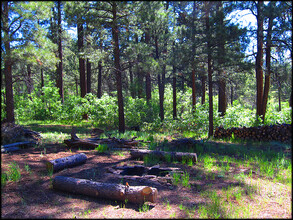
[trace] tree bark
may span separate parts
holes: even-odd
[[[265,82],[263,96],[263,105],[262,114],[262,118],[263,122],[265,121],[265,117],[268,99],[268,97],[270,86],[271,68],[271,48],[272,44],[271,39],[272,35],[272,31],[274,16],[273,18],[273,13],[272,11],[269,15],[269,19],[268,26],[267,34],[266,51],[266,67]],[[272,6],[270,5],[268,6],[273,8],[276,6]],[[272,4],[272,2],[268,3],[271,4]]]
[[[176,95],[177,97],[176,90],[176,77],[174,67],[173,65],[174,76],[173,74],[173,119],[177,119],[177,99]]]
[[[81,154],[76,154],[71,156],[60,158],[53,160],[47,161],[46,163],[46,167],[48,171],[51,171],[56,172],[62,170],[66,168],[70,168],[75,166],[80,165],[85,163],[87,159],[87,156],[83,153],[79,153]]]
[[[9,9],[9,5],[8,1],[6,1],[2,3],[1,11],[3,15],[3,25],[4,39],[5,55],[4,64],[5,80],[5,84],[6,104],[6,122],[7,122],[15,123],[14,108],[13,85],[12,78],[12,66],[10,42],[8,21],[9,21],[8,17]]]
[[[79,55],[79,67],[80,77],[80,81],[81,97],[83,97],[85,96],[87,91],[86,84],[85,64],[85,60],[83,59],[81,55]],[[83,48],[83,23],[81,22],[79,22],[77,26],[78,36],[78,49],[79,53],[81,53]]]
[[[64,97],[63,80],[63,63],[62,40],[62,35],[61,18],[61,1],[58,1],[58,50],[59,60],[60,58],[59,64],[57,70],[57,88],[59,88],[59,93],[61,98],[61,102],[64,103]]]
[[[263,7],[263,3],[262,1],[258,1],[257,6],[257,48],[256,67],[255,65],[256,71],[256,77],[257,95],[256,99],[257,111],[257,116],[261,116],[262,114],[263,105],[262,101],[263,95],[263,10],[262,12]]]
[[[27,86],[27,90],[28,94],[31,94],[33,89],[32,77],[31,74],[32,76],[31,70],[31,66],[29,63],[27,66],[27,84],[26,82]]]
[[[148,103],[151,99],[151,75],[149,71],[147,71],[146,74],[146,99]],[[145,42],[148,46],[150,37],[148,31],[146,31],[145,34]]]
[[[87,59],[87,81],[86,79],[87,83],[87,93],[91,93],[91,64],[88,58]]]
[[[143,159],[145,156],[150,155],[155,156],[161,159],[162,160],[166,161],[169,156],[173,161],[181,161],[184,159],[191,159],[195,164],[197,161],[197,157],[196,153],[177,152],[169,152],[153,150],[132,150],[131,149],[130,154],[133,159]]]
[[[102,65],[101,61],[99,61],[98,68],[98,82],[97,97],[100,99],[102,96]]]
[[[195,71],[193,68],[192,73],[192,108],[194,112],[196,108],[196,95],[195,80]]]
[[[233,85],[231,83],[231,106],[233,106],[233,101],[234,97],[232,96],[234,95],[233,92],[234,94]]]
[[[192,109],[195,113],[196,107],[196,95],[195,78],[195,53],[196,49],[195,42],[195,26],[194,21],[195,23],[196,15],[195,11],[196,9],[196,4],[194,0],[193,5],[193,17],[192,22],[193,20],[192,29],[192,62],[191,64],[192,68],[192,75],[191,79],[192,83]]]
[[[60,176],[56,176],[53,180],[53,189],[65,191],[77,194],[83,194],[81,195],[91,196],[99,198],[104,198],[114,200],[132,202],[130,203],[142,204],[145,202],[156,202],[158,193],[157,189],[152,187],[144,186],[125,186],[120,184],[106,183],[96,182],[84,179],[79,179],[70,177]]]
[[[218,74],[219,79],[218,84],[218,90],[219,88],[218,95],[218,112],[220,112],[222,117],[223,116],[224,116],[226,112],[227,105],[226,90],[226,82],[224,74],[223,68],[225,53],[225,36],[223,36],[224,22],[224,16],[222,4],[222,1],[218,1],[217,4],[217,16],[218,28],[219,30],[217,31],[218,35],[217,39],[218,41],[218,69],[219,67]]]
[[[119,41],[119,30],[117,26],[117,3],[113,1],[112,10],[113,17],[112,28],[112,35],[114,43],[114,63],[115,67],[117,90],[118,100],[118,104],[119,124],[119,130],[120,134],[125,132],[125,128],[124,109],[123,99],[122,88],[122,82],[121,75],[120,60]]]
[[[151,77],[150,72],[147,72],[146,75],[146,99],[148,103],[151,99]]]
[[[206,87],[206,76],[202,76],[201,78],[202,86],[202,95],[201,104],[204,104],[205,102]]]
[[[207,42],[208,64],[208,76],[209,94],[209,129],[208,136],[211,137],[213,136],[213,94],[212,91],[213,93],[212,85],[213,87],[212,80],[212,69],[211,58],[212,60],[211,53],[211,47],[210,33],[209,15],[210,11],[210,7],[209,2],[205,2],[206,8],[206,18],[205,16],[206,22],[206,26]]]

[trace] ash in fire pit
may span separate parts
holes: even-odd
[[[115,166],[113,167],[108,169],[108,172],[121,175],[141,176],[148,175],[152,175],[159,176],[163,177],[166,176],[172,172],[178,172],[178,169],[180,168],[163,168],[158,165],[156,165],[152,167],[146,167],[142,165],[137,165],[133,166],[120,166],[122,167]]]
[[[136,165],[134,166],[130,166],[123,168],[122,172],[119,174],[124,175],[134,175],[141,176],[145,173],[145,169],[146,170],[144,166],[140,165]]]

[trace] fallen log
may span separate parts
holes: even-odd
[[[139,143],[139,141],[133,140],[138,137],[133,137],[133,138],[129,140],[123,139],[119,139],[114,137],[110,137],[105,139],[95,138],[79,139],[76,135],[76,133],[74,129],[72,129],[71,135],[71,139],[64,140],[64,143],[69,147],[80,147],[95,148],[99,146],[101,144],[107,144],[109,148],[131,148],[138,145]]]
[[[60,176],[56,176],[53,180],[53,189],[65,191],[77,194],[80,194],[100,198],[104,198],[119,201],[127,201],[132,203],[141,204],[148,201],[153,203],[156,202],[158,192],[156,188],[145,186],[127,186],[119,184],[107,183],[96,182],[85,179],[79,179],[70,177]]]
[[[18,147],[12,147],[6,148],[2,146],[1,147],[1,153],[5,153],[12,152],[20,150],[20,148]]]
[[[46,163],[46,167],[48,171],[51,171],[56,172],[66,168],[70,168],[75,166],[80,165],[86,162],[87,158],[87,156],[83,153],[79,153],[81,154],[76,154],[71,156],[60,158],[53,160],[47,161]]]
[[[133,159],[142,159],[147,155],[151,155],[160,158],[161,160],[165,160],[166,162],[167,158],[169,158],[174,161],[182,161],[183,159],[187,160],[191,159],[195,164],[197,161],[197,157],[196,153],[177,152],[169,152],[154,150],[132,150],[131,149],[130,154]]]
[[[32,141],[25,141],[23,142],[18,142],[10,144],[4,145],[1,146],[1,152],[4,153],[17,151],[21,149],[20,147],[27,147],[32,146],[36,144],[36,142]]]

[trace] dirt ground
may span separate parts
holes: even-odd
[[[87,150],[69,149],[62,145],[55,144],[47,147],[45,152],[43,148],[35,148],[23,149],[19,151],[8,154],[1,154],[1,172],[7,170],[9,163],[15,161],[19,164],[21,171],[21,178],[19,182],[7,182],[7,184],[1,191],[1,218],[169,218],[172,216],[178,218],[199,218],[198,206],[207,202],[199,193],[211,188],[218,189],[239,183],[231,178],[216,178],[212,180],[204,178],[200,180],[193,178],[199,171],[197,164],[192,167],[178,163],[174,164],[160,164],[161,168],[169,166],[178,167],[190,173],[191,188],[149,181],[144,184],[158,189],[158,197],[156,203],[149,203],[148,211],[140,211],[138,205],[129,203],[125,204],[107,199],[97,198],[63,192],[52,189],[52,178],[59,175],[68,176],[102,182],[121,183],[125,184],[126,180],[130,185],[141,185],[141,183],[131,180],[116,178],[110,175],[106,172],[106,168],[116,165],[126,165],[143,164],[143,161],[131,160],[130,155],[126,150],[123,155],[115,153],[99,153],[94,150]],[[85,153],[88,159],[85,164],[57,172],[50,176],[46,170],[45,161],[64,157],[72,155],[77,153]],[[291,214],[274,203],[269,203],[255,217],[262,218],[272,217],[277,215],[286,218],[291,218]],[[189,212],[180,208],[180,204],[195,211]],[[243,172],[240,167],[233,170],[234,173]],[[28,172],[25,168],[25,165],[29,165],[30,169]],[[257,203],[257,198],[252,204]]]

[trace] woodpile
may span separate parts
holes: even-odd
[[[241,127],[243,128],[237,127],[233,127],[229,129],[225,129],[222,127],[217,127],[215,130],[214,137],[217,138],[231,138],[233,133],[235,138],[244,139],[244,140],[265,141],[275,141],[286,142],[291,142],[292,138],[291,134],[292,132],[292,128],[291,124],[282,124],[278,125],[269,125],[254,127]]]
[[[72,193],[85,195],[100,198],[104,198],[119,201],[127,201],[132,203],[141,204],[145,202],[156,202],[158,193],[158,190],[155,188],[147,186],[132,186],[119,184],[109,183],[105,183],[97,182],[85,179],[79,179],[70,177],[60,176],[56,176],[53,180],[52,185],[54,190],[60,190],[70,192]]]
[[[5,123],[1,124],[1,144],[4,145],[13,143],[18,142],[35,141],[33,142],[40,143],[42,137],[41,137],[40,133],[33,131],[29,129],[24,128],[23,126],[17,125],[13,123]]]

